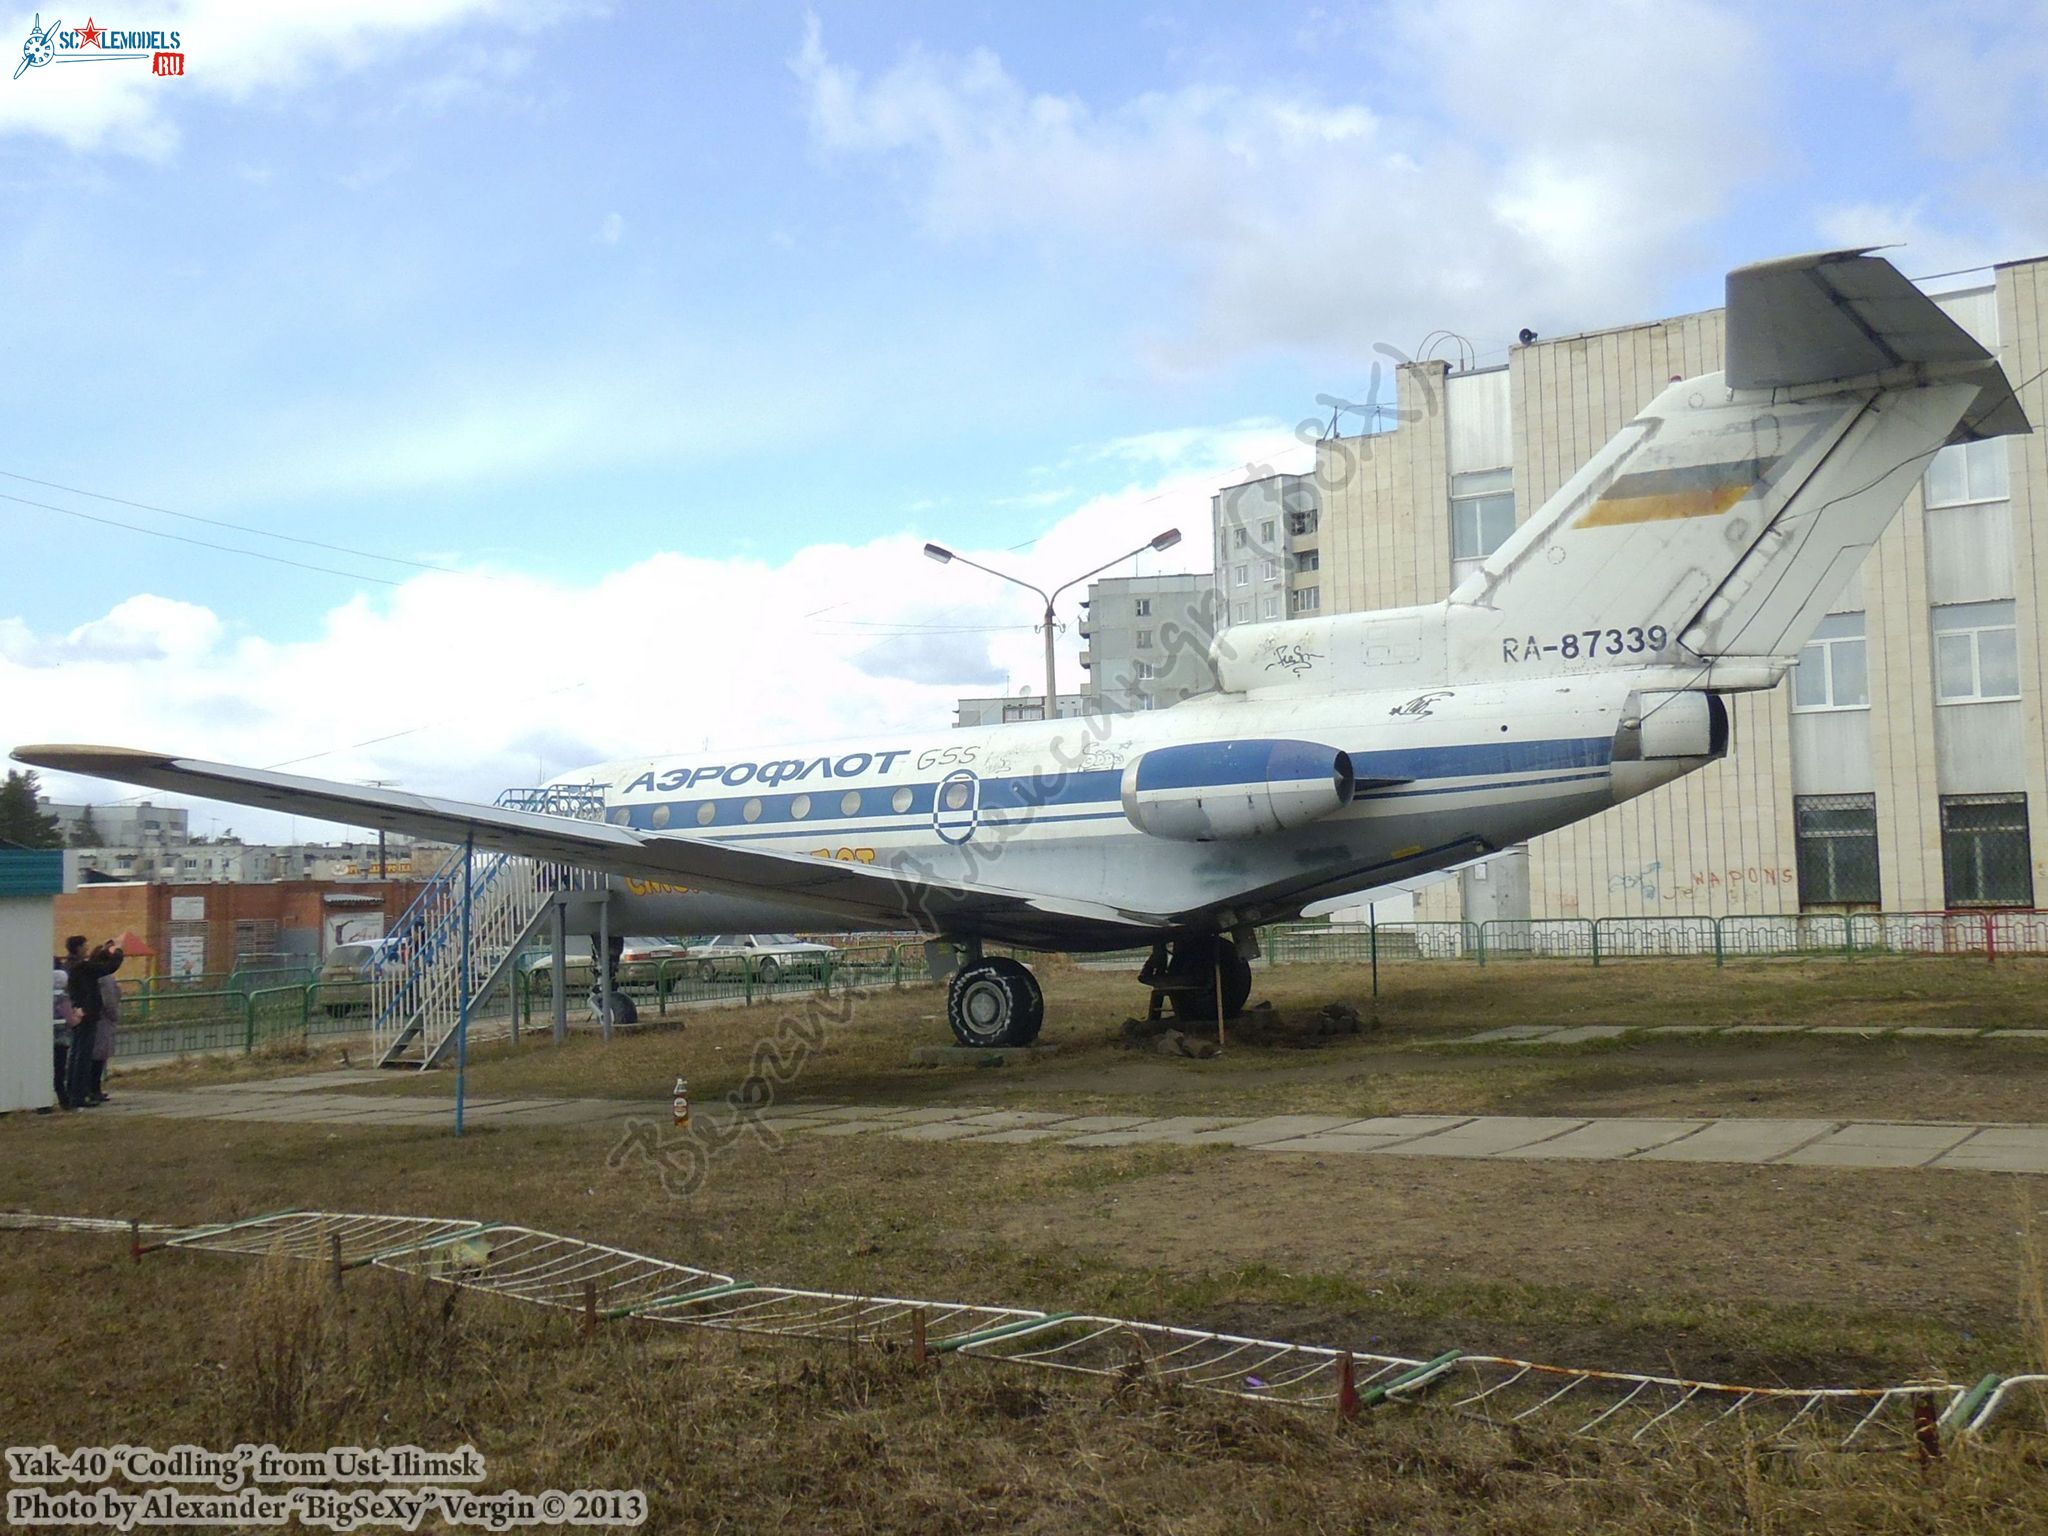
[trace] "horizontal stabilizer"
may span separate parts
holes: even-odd
[[[1781,259],[1738,268],[1728,274],[1724,381],[1736,390],[1795,388],[1864,377],[1911,365],[1933,376],[1977,382],[1980,391],[1949,439],[1958,441],[2028,432],[2031,427],[1991,354],[1886,260],[1853,250]]]

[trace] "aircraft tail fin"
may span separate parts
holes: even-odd
[[[1681,665],[1718,662],[1766,687],[1798,651],[1942,445],[2031,430],[1998,361],[1885,260],[1859,252],[1838,252],[1747,266],[1728,275],[1726,371],[1673,383],[1610,442],[1452,594],[1453,630],[1468,668],[1496,675],[1564,673],[1637,662]]]

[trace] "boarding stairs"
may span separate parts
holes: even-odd
[[[457,854],[431,879],[386,939],[387,956],[374,975],[372,990],[373,1038],[379,1065],[423,1070],[437,1064],[454,1048],[463,1015],[465,864],[468,869],[469,1037],[472,1041],[508,1033],[517,1000],[509,995],[521,953],[541,935],[555,906],[573,894],[603,892],[603,873],[519,855],[471,851]],[[507,790],[496,798],[498,807],[597,822],[604,818],[606,785],[576,784]],[[486,1006],[503,990],[509,1006],[485,1014]]]

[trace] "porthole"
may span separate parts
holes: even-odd
[[[907,786],[896,789],[891,798],[891,804],[894,811],[900,814],[910,811],[913,801],[913,791]]]
[[[957,810],[964,808],[969,802],[969,789],[965,782],[956,781],[947,787],[945,794],[945,804],[948,809]]]
[[[840,808],[843,815],[850,816],[858,814],[861,807],[861,794],[856,791],[849,791],[842,797]]]
[[[652,826],[658,829],[665,828],[669,825],[671,818],[671,808],[667,803],[656,805],[650,817]]]
[[[630,812],[625,809],[621,809],[614,813],[612,819],[614,824],[622,827],[630,824]]]
[[[797,795],[790,804],[790,811],[792,818],[800,820],[808,817],[811,809],[811,798],[807,795]]]
[[[752,798],[746,801],[742,809],[743,820],[750,823],[759,820],[763,809],[762,801],[758,798]]]
[[[716,802],[707,801],[700,804],[697,809],[696,818],[699,825],[710,825],[716,818]]]

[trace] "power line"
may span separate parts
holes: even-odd
[[[347,555],[447,574],[457,574],[452,568],[410,558],[377,553],[276,532],[226,520],[211,518],[40,479],[16,472],[0,470],[1,477],[183,520]]]
[[[338,576],[351,580],[396,587],[401,584],[394,580],[291,559],[258,551],[207,541],[1,492],[1,500],[46,510],[98,524],[216,551],[235,554],[308,571]]]

